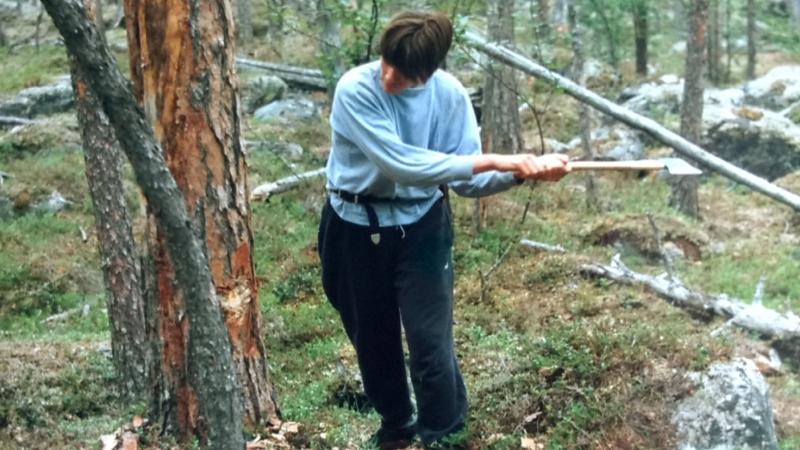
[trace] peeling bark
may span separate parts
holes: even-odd
[[[184,200],[172,174],[167,170],[163,154],[141,108],[137,106],[129,84],[122,75],[104,40],[92,22],[87,18],[79,0],[43,0],[43,4],[62,36],[69,52],[83,71],[91,90],[98,98],[114,129],[121,147],[131,162],[137,180],[149,204],[171,254],[180,256],[173,260],[178,287],[185,295],[185,315],[189,319],[182,324],[188,329],[185,382],[194,389],[189,395],[196,395],[197,401],[190,403],[198,408],[197,417],[202,419],[198,435],[210,448],[238,450],[243,449],[241,392],[233,372],[233,364],[230,352],[230,339],[223,325],[219,301],[214,291],[208,264],[201,241],[195,235]]]
[[[278,415],[268,374],[256,280],[252,257],[253,238],[246,186],[246,168],[240,130],[238,83],[235,73],[234,35],[231,3],[227,0],[204,2],[193,0],[159,2],[151,0],[126,0],[128,38],[133,75],[143,105],[163,150],[165,159],[184,197],[193,227],[203,240],[212,278],[229,334],[234,365],[242,392],[246,424],[258,426],[277,422]],[[155,258],[163,346],[162,377],[164,384],[162,403],[174,403],[174,409],[168,404],[161,407],[168,423],[174,423],[181,434],[200,433],[202,425],[194,392],[198,387],[187,383],[187,322],[184,314],[185,296],[175,283],[173,261],[162,231],[158,229],[159,250]]]

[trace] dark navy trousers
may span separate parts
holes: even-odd
[[[355,348],[366,394],[372,404],[382,417],[382,428],[398,428],[408,423],[414,415],[406,374],[402,343],[401,323],[406,336],[410,360],[410,370],[417,408],[417,432],[426,445],[461,428],[465,422],[467,407],[466,391],[455,355],[453,339],[453,279],[452,252],[453,234],[449,208],[443,200],[439,200],[426,215],[416,223],[402,227],[380,227],[380,242],[376,245],[370,237],[370,228],[342,220],[328,203],[323,209],[318,238],[318,248],[322,263],[322,282],[328,299],[340,315],[347,335]]]

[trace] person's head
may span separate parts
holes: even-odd
[[[447,15],[437,12],[405,11],[394,16],[384,30],[380,40],[378,49],[382,62],[382,78],[384,89],[391,94],[396,94],[407,88],[426,82],[443,62],[452,43],[453,27]]]

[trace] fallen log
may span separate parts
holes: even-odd
[[[29,125],[38,123],[38,121],[33,120],[25,118],[12,116],[0,116],[0,126],[8,126]]]
[[[473,31],[467,31],[463,37],[470,46],[502,63],[549,82],[578,100],[632,127],[647,133],[655,139],[687,157],[726,177],[744,185],[792,208],[796,211],[800,211],[800,196],[771,183],[712,154],[695,144],[690,142],[674,132],[662,126],[653,120],[635,113],[603,97],[503,46],[488,42],[484,37]]]
[[[289,84],[302,89],[327,91],[328,83],[322,71],[315,69],[311,69],[289,65],[266,62],[241,57],[237,57],[236,62],[238,67],[262,70],[266,71],[281,78]]]
[[[582,265],[579,269],[582,274],[607,278],[624,284],[645,286],[661,297],[680,307],[703,314],[714,314],[728,319],[728,324],[758,333],[763,336],[782,341],[800,339],[800,317],[791,312],[781,313],[765,307],[759,303],[746,304],[742,301],[724,294],[710,295],[691,290],[676,278],[671,278],[666,274],[655,276],[634,272],[623,264],[619,255],[615,255],[612,259],[611,265],[592,264]]]
[[[565,248],[560,245],[555,245],[543,243],[526,239],[522,239],[519,243],[523,246],[537,250],[553,253],[562,253],[566,252]]]
[[[325,167],[294,175],[271,182],[266,183],[258,186],[251,191],[250,198],[251,201],[264,201],[269,199],[271,195],[287,191],[293,189],[314,179],[321,177],[325,175]]]

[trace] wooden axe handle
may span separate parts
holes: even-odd
[[[636,161],[571,161],[570,165],[573,171],[608,170],[624,170],[635,171],[658,170],[665,168],[665,162],[658,160],[638,160]]]

